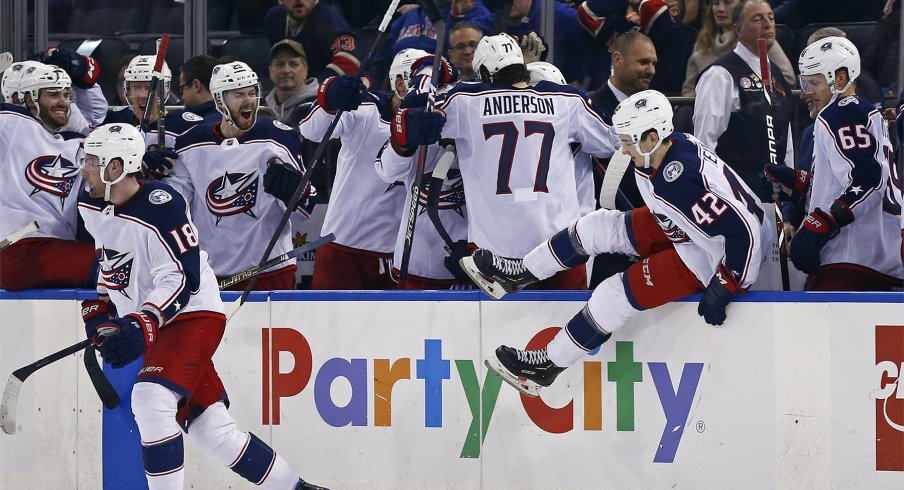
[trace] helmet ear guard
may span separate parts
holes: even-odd
[[[125,178],[128,174],[140,171],[146,147],[144,139],[137,127],[128,124],[114,123],[100,126],[90,133],[84,142],[84,154],[96,156],[98,160],[98,166],[101,170],[100,175],[101,180],[105,185],[105,200],[109,200],[111,187]],[[115,158],[122,162],[123,172],[113,180],[106,180],[105,169]],[[84,161],[79,163],[84,166]]]
[[[798,63],[801,83],[806,86],[805,76],[823,75],[829,85],[834,96],[845,92],[853,81],[860,76],[861,68],[861,62],[859,52],[854,44],[847,39],[842,37],[833,36],[821,39],[809,45],[801,52]],[[847,69],[849,80],[847,85],[840,89],[835,86],[836,71],[842,68]],[[802,90],[807,91],[803,85]]]
[[[662,93],[654,90],[646,90],[637,93],[623,100],[617,107],[612,117],[613,127],[616,134],[630,137],[638,152],[644,156],[645,167],[650,167],[650,157],[659,147],[666,138],[671,135],[674,130],[673,121],[673,112],[670,102]],[[644,134],[653,129],[659,135],[659,140],[650,151],[645,153],[640,150],[639,146]]]

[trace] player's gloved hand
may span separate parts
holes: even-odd
[[[809,171],[797,170],[784,165],[766,164],[763,169],[765,175],[769,181],[775,184],[779,184],[781,189],[788,193],[795,201],[799,200],[806,195],[810,187],[812,175]],[[773,200],[779,196],[774,184]]]
[[[472,254],[468,247],[468,242],[465,240],[459,240],[452,243],[451,249],[447,246],[445,247],[448,254],[444,259],[444,265],[449,272],[458,280],[467,281],[471,281],[459,264],[459,260]]]
[[[154,314],[142,310],[137,313],[132,313],[122,317],[115,317],[97,327],[96,333],[93,338],[103,359],[114,368],[120,368],[132,362],[142,355],[146,348],[154,344],[158,337],[158,322]]]
[[[268,166],[263,178],[264,190],[268,193],[288,204],[297,188],[304,175],[302,172],[286,165],[278,159],[275,158],[268,161]],[[309,195],[311,190],[310,180],[306,185],[304,196]]]
[[[853,221],[853,214],[847,206],[836,201],[831,208],[831,212],[827,213],[818,207],[805,218],[801,227],[792,240],[790,246],[790,258],[795,267],[805,273],[810,274],[816,271],[821,265],[820,251],[825,245],[840,232],[840,228]]]
[[[422,108],[408,108],[399,110],[391,126],[391,143],[400,155],[412,155],[414,148],[420,145],[428,145],[440,141],[441,133],[447,117],[440,111],[427,111]]]
[[[44,63],[57,66],[65,70],[72,80],[73,84],[80,88],[90,88],[96,83],[100,73],[100,67],[98,62],[93,58],[79,54],[75,51],[64,49],[56,49],[49,52],[43,61]]]
[[[744,291],[739,284],[735,274],[723,265],[720,265],[716,272],[711,279],[698,305],[698,314],[704,318],[706,322],[712,325],[722,325],[726,318],[726,309],[735,294]]]
[[[525,64],[540,61],[543,53],[546,49],[541,38],[534,32],[530,32],[528,35],[522,36],[518,40],[520,48],[521,48]]]
[[[357,109],[363,100],[364,94],[366,87],[359,77],[353,76],[334,76],[323,81],[319,87],[317,100],[319,105],[325,110],[332,113],[337,110],[349,111]]]
[[[95,340],[97,328],[101,325],[109,321],[111,317],[115,317],[116,313],[115,306],[110,302],[99,299],[93,300],[86,300],[81,303],[81,313],[85,326],[87,338]]]
[[[148,177],[158,180],[168,175],[172,169],[179,155],[171,148],[155,148],[145,152],[142,162],[146,170],[145,173]]]
[[[445,57],[440,57],[440,68],[438,74],[438,80],[432,82],[434,86],[440,86],[447,85],[457,82],[460,76],[458,69],[451,65]],[[435,56],[431,55],[422,57],[412,63],[411,68],[412,80],[419,75],[432,75],[432,68],[434,64]]]

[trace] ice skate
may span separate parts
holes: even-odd
[[[483,291],[494,299],[501,299],[505,294],[519,291],[528,285],[539,280],[533,274],[524,267],[522,259],[516,259],[501,257],[486,249],[478,249],[471,256],[460,259],[459,264],[466,273]]]
[[[294,490],[329,490],[328,488],[320,486],[315,485],[307,482],[300,478]]]
[[[540,389],[551,385],[557,377],[565,368],[556,366],[548,359],[546,349],[534,350],[521,350],[502,345],[497,348],[494,355],[485,361],[485,365],[509,384],[528,396],[535,397],[539,396]]]

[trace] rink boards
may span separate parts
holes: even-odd
[[[641,314],[597,351],[570,369],[539,399],[527,399],[488,373],[482,361],[498,345],[543,345],[582,305],[590,293],[522,293],[494,303],[477,292],[376,292],[364,293],[277,292],[256,294],[231,321],[214,361],[232,400],[231,412],[240,425],[273,445],[306,479],[338,489],[531,488],[904,488],[904,381],[904,294],[750,293],[731,306],[725,327],[710,327],[697,315],[695,298]],[[106,371],[123,396],[123,404],[114,411],[103,411],[77,356],[42,369],[26,381],[19,402],[19,433],[0,436],[0,488],[145,488],[137,431],[131,417],[128,388],[140,365]],[[78,304],[89,292],[68,290],[0,294],[0,376],[83,338]],[[233,474],[186,444],[186,489],[247,488]]]

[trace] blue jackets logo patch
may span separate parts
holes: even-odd
[[[258,176],[256,171],[249,174],[227,172],[221,177],[214,180],[207,188],[206,197],[207,206],[211,213],[217,217],[217,224],[224,217],[243,213],[256,218],[252,209],[256,203],[256,198],[258,190]]]
[[[61,198],[61,204],[69,194],[79,173],[78,167],[72,162],[60,155],[53,156],[47,155],[36,158],[27,164],[25,172],[26,179],[34,188],[31,195],[44,191]]]
[[[110,291],[118,291],[125,296],[128,297],[125,289],[129,286],[134,257],[129,252],[121,253],[112,249],[102,248],[99,253],[100,275],[99,284],[106,287]]]

